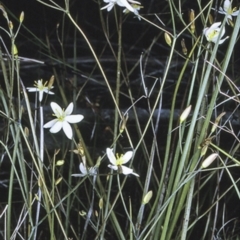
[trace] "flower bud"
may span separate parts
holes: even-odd
[[[10,30],[13,30],[13,25],[12,21],[9,21],[8,25]]]
[[[99,209],[102,209],[103,207],[103,198],[100,198],[99,201]]]
[[[191,109],[192,106],[190,104],[183,112],[180,117],[180,123],[184,122],[190,113]]]
[[[19,55],[18,54],[18,50],[15,44],[13,44],[12,49],[12,54],[15,56]]]
[[[20,23],[22,23],[24,19],[24,12],[22,11],[19,18]]]
[[[26,127],[25,126],[24,130],[25,135],[28,139],[29,135],[29,129],[30,128]]]
[[[170,36],[166,31],[164,34],[164,35],[166,43],[170,46],[171,46],[172,42],[172,40]]]
[[[150,200],[151,199],[153,194],[152,190],[151,190],[144,196],[143,200],[143,204],[147,204]]]
[[[218,156],[218,154],[216,153],[214,153],[212,154],[206,158],[203,162],[201,166],[201,168],[207,168]]]
[[[59,160],[56,162],[56,166],[60,166],[64,164],[64,160]]]

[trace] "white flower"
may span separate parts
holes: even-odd
[[[84,167],[84,164],[81,162],[79,166],[79,171],[80,169],[81,174],[73,174],[70,176],[79,177],[83,177],[87,175],[95,175],[96,173],[96,169],[95,167],[91,167],[87,169],[85,165]]]
[[[230,0],[225,0],[223,5],[223,9],[221,6],[218,11],[217,9],[217,11],[221,14],[223,14],[227,16],[227,19],[230,19],[232,22],[232,16],[237,16],[239,14],[239,10],[237,11],[236,12],[236,7],[232,9],[231,3]],[[229,24],[229,21],[226,22]],[[215,10],[216,9],[212,8],[213,9]]]
[[[35,81],[35,82],[34,86],[36,87],[27,87],[27,90],[30,92],[39,92],[39,102],[41,102],[43,98],[43,94],[44,92],[48,94],[55,94],[49,90],[53,88],[53,85],[50,89],[47,87],[47,83],[49,82],[45,82],[43,85],[42,80],[43,79],[39,80]]]
[[[218,39],[220,32],[221,28],[219,27],[221,24],[221,22],[217,22],[213,24],[208,28],[205,28],[203,31],[203,32],[205,35],[207,39],[207,41],[216,43]],[[228,37],[229,36],[225,37],[227,38],[221,39],[225,33],[225,27],[223,27],[221,34],[220,41],[219,39],[219,44],[222,44]]]
[[[73,110],[73,103],[70,103],[66,109],[65,111],[56,103],[55,102],[51,102],[50,104],[55,116],[56,116],[56,119],[50,121],[43,126],[45,128],[50,128],[50,132],[52,133],[56,133],[60,131],[63,127],[63,130],[66,135],[69,139],[72,139],[73,133],[72,134],[72,129],[69,123],[75,123],[79,122],[84,118],[83,115],[77,114],[79,115],[71,115],[71,114]]]
[[[138,9],[135,8],[130,5],[129,2],[131,3],[140,5],[142,3],[132,0],[102,0],[106,3],[108,3],[107,5],[102,8],[101,9],[101,10],[106,9],[108,10],[106,11],[111,11],[111,10],[114,6],[116,4],[120,6],[120,7],[124,7],[135,14],[136,15],[138,15]]]
[[[133,153],[133,151],[129,151],[125,153],[126,154],[120,156],[116,155],[116,157],[114,156],[113,151],[112,149],[108,148],[106,150],[108,158],[111,163],[111,164],[108,165],[108,167],[114,170],[118,170],[124,174],[124,175],[133,174],[136,176],[140,176],[138,174],[134,173],[132,169],[122,165],[123,164],[127,163],[132,157]]]

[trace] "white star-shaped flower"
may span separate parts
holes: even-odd
[[[79,177],[83,177],[87,175],[90,175],[91,176],[96,174],[96,167],[85,168],[87,167],[81,162],[79,166],[79,171],[80,169],[81,174],[73,174],[70,176]]]
[[[221,24],[221,22],[217,22],[213,24],[208,28],[205,28],[203,31],[203,32],[207,39],[207,41],[216,43],[218,39],[220,32],[221,28],[219,27]],[[221,39],[225,33],[225,27],[223,27],[221,34],[220,41],[219,39],[219,44],[222,44],[228,37],[228,36],[223,39]]]
[[[52,89],[53,87],[52,85],[50,89],[47,87],[47,83],[49,82],[45,82],[43,85],[42,80],[43,79],[39,80],[35,81],[34,86],[35,87],[27,87],[27,90],[30,92],[39,92],[39,102],[41,102],[43,98],[43,94],[44,92],[48,94],[55,94],[49,90]]]
[[[72,129],[69,123],[76,123],[81,121],[84,117],[84,116],[79,114],[75,115],[71,115],[71,114],[73,110],[73,103],[70,103],[66,109],[65,111],[56,103],[55,102],[51,102],[50,104],[55,116],[56,116],[56,119],[50,121],[43,126],[45,128],[50,128],[50,132],[52,133],[56,133],[60,131],[63,127],[63,130],[66,135],[69,139],[72,139],[73,134]]]
[[[238,9],[237,11],[235,6],[232,10],[232,6],[230,0],[225,0],[223,5],[223,9],[222,7],[219,7],[219,10],[216,10],[221,14],[223,14],[227,16],[227,20],[228,19],[232,21],[232,16],[237,16],[239,14],[239,10]],[[226,22],[229,24],[229,21]],[[217,9],[211,8],[215,10]]]
[[[138,9],[133,7],[129,4],[129,2],[135,4],[139,5],[142,3],[132,0],[102,0],[106,3],[108,3],[107,5],[102,8],[101,9],[101,10],[106,9],[108,10],[106,11],[111,11],[111,10],[114,6],[116,4],[120,6],[120,7],[124,7],[129,10],[129,11],[134,13],[135,15],[139,15],[138,13]]]
[[[125,175],[132,174],[136,176],[140,176],[138,174],[134,173],[132,169],[122,165],[126,163],[132,158],[133,154],[133,151],[129,151],[124,154],[125,155],[118,156],[118,154],[117,153],[116,158],[114,154],[113,155],[113,150],[109,148],[107,148],[106,151],[108,158],[111,163],[111,164],[108,165],[108,167],[114,170],[118,171],[118,170]]]

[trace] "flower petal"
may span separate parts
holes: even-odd
[[[56,103],[55,102],[51,102],[50,104],[53,111],[56,116],[57,117],[58,117],[62,116],[63,112],[62,108]]]
[[[83,177],[87,175],[85,174],[71,174],[71,176],[76,177]]]
[[[73,109],[73,103],[71,102],[66,109],[65,112],[66,115],[70,115],[72,113]]]
[[[82,173],[82,174],[86,175],[88,173],[86,169],[86,168],[82,162],[81,162],[79,166],[79,168]]]
[[[209,30],[216,30],[221,24],[221,22],[215,22],[217,23],[213,23],[210,27]]]
[[[129,151],[127,152],[123,155],[121,159],[122,159],[123,163],[124,164],[128,162],[132,157],[133,155],[133,151]]]
[[[116,166],[116,158],[113,153],[113,150],[109,148],[107,148],[106,151],[108,158],[111,163]],[[116,168],[115,170],[117,170]]]
[[[45,126],[42,127],[46,128],[50,128],[55,124],[56,124],[57,121],[58,123],[58,119],[54,119],[50,121],[43,125]]]
[[[121,166],[122,172],[125,176],[126,175],[132,174],[136,176],[140,176],[138,174],[134,173],[132,169],[125,166]]]
[[[123,7],[123,6],[127,8],[129,11],[134,12],[135,12],[135,9],[126,1],[128,0],[118,0],[117,3],[118,5]]]
[[[51,133],[55,133],[59,132],[62,128],[63,126],[63,122],[57,120],[55,124],[51,127],[50,131]]]
[[[30,92],[34,92],[39,91],[39,89],[35,87],[27,87],[27,90]]]
[[[239,10],[234,12],[230,15],[234,16],[237,16],[239,14]]]
[[[41,102],[43,98],[43,91],[39,91],[39,102]]]
[[[56,93],[52,92],[47,88],[42,91],[45,92],[47,94],[52,94],[52,95]]]
[[[225,0],[223,6],[224,11],[227,13],[229,11],[227,10],[231,10],[231,3],[229,0]],[[230,8],[230,9],[229,9],[229,8]]]
[[[81,121],[84,117],[83,115],[77,114],[79,115],[74,115],[66,116],[65,119],[67,122],[72,123],[76,123]]]
[[[63,124],[63,128],[64,132],[69,139],[72,139],[73,135],[72,129],[70,125],[67,121],[64,121]]]
[[[228,36],[223,39],[219,41],[219,44],[222,44],[225,40],[229,38],[229,36]]]
[[[117,171],[118,169],[119,168],[115,165],[110,165],[109,163],[108,167],[112,169]]]

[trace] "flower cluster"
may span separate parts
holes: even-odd
[[[70,103],[66,109],[65,111],[56,103],[55,102],[51,102],[50,104],[56,118],[50,121],[43,126],[45,128],[50,128],[50,132],[53,133],[58,133],[62,128],[64,132],[69,139],[72,139],[73,134],[72,129],[69,123],[76,123],[81,121],[84,117],[84,116],[79,114],[75,115],[71,115],[73,110],[73,103]]]
[[[222,14],[226,15],[227,19],[227,23],[230,24],[232,21],[232,16],[237,16],[239,13],[239,9],[238,11],[236,7],[235,6],[232,10],[232,6],[230,0],[225,0],[223,5],[223,9],[221,6],[219,9],[219,10],[212,8],[217,11],[221,14]]]
[[[102,0],[106,3],[108,3],[107,5],[102,8],[101,9],[101,10],[106,9],[108,10],[106,11],[111,11],[111,10],[114,6],[116,4],[121,7],[125,7],[124,13],[125,12],[129,11],[134,13],[135,15],[139,15],[138,11],[140,8],[140,4],[142,3],[132,0]],[[131,2],[132,4],[132,5],[130,4]]]

